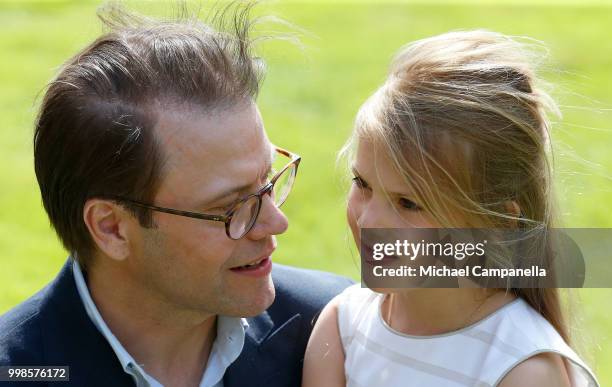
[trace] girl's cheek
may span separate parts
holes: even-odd
[[[357,221],[361,212],[362,200],[357,192],[355,188],[351,188],[349,192],[347,204],[347,208],[346,212],[348,224],[353,232],[358,231]]]

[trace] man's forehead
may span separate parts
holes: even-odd
[[[221,156],[225,154],[239,151],[263,140],[265,136],[262,120],[256,105],[252,103],[243,102],[229,107],[206,109],[200,108],[191,104],[171,105],[158,113],[158,120],[155,130],[156,137],[168,157],[175,153],[182,154],[194,149],[198,153],[205,152],[214,156]]]
[[[166,176],[159,191],[169,190],[179,197],[189,196],[195,198],[208,199],[216,194],[254,181],[258,175],[262,174],[269,164],[273,153],[273,148],[266,136],[260,116],[255,103],[234,108],[211,112],[201,111],[174,110],[163,115],[158,124],[158,140],[163,150],[165,158],[164,168]]]

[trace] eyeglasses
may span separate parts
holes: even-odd
[[[225,223],[225,230],[228,237],[234,240],[240,239],[250,231],[256,222],[262,206],[263,197],[266,193],[271,197],[275,206],[280,208],[288,196],[295,180],[301,157],[281,148],[275,147],[275,156],[281,155],[282,157],[274,157],[271,173],[275,173],[268,183],[254,193],[241,198],[223,215],[213,215],[161,207],[144,203],[121,197],[113,197],[112,199],[147,209],[176,215],[205,220],[216,221]]]

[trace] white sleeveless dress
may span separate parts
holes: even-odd
[[[463,329],[445,334],[430,336],[411,336],[395,331],[386,324],[381,315],[381,305],[384,295],[374,292],[357,284],[348,288],[341,294],[338,309],[338,325],[345,356],[345,374],[348,387],[438,386],[443,387],[476,386],[496,386],[508,372],[521,362],[534,355],[545,352],[557,353],[563,357],[573,386],[599,386],[592,371],[566,343],[548,321],[521,299],[514,300],[480,321]]]

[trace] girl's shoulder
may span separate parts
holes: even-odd
[[[362,287],[360,283],[356,283],[344,289],[338,296],[338,302],[356,302],[359,300],[363,300],[373,296],[382,295],[379,293],[377,293],[366,287]]]
[[[481,334],[491,333],[495,336],[492,345],[507,352],[517,354],[512,364],[508,367],[506,372],[513,370],[528,360],[540,356],[540,363],[542,363],[541,355],[547,354],[560,356],[565,362],[572,386],[598,386],[595,374],[579,355],[571,348],[549,321],[545,318],[533,307],[523,299],[519,299],[510,306],[499,311],[499,319],[482,325]],[[500,380],[506,375],[501,375]]]
[[[368,307],[383,296],[383,294],[375,292],[368,288],[360,287],[362,286],[358,283],[348,287],[336,297],[335,303],[336,303],[339,315],[338,318],[342,318],[352,316],[356,314],[363,313],[364,308]]]
[[[376,317],[377,307],[383,294],[375,292],[368,288],[362,288],[360,284],[355,284],[345,289],[334,301],[336,306],[338,330],[343,344],[346,347],[362,323],[369,323]]]

